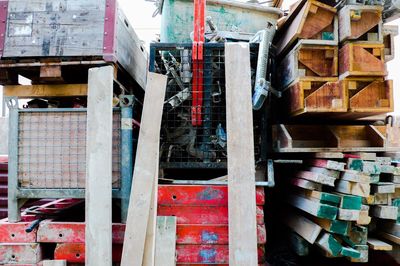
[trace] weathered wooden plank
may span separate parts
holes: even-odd
[[[343,209],[361,210],[362,206],[362,197],[344,194],[342,193],[336,193],[334,194],[340,197],[340,203],[339,207]]]
[[[303,238],[311,244],[313,244],[319,235],[322,229],[319,225],[308,219],[303,216],[295,214],[296,213],[292,213],[285,215],[283,219],[284,223]]]
[[[298,196],[294,195],[290,195],[287,199],[287,200],[291,205],[296,207],[308,213],[317,217],[322,218],[333,220],[337,217],[338,208],[329,205],[323,204]]]
[[[254,149],[252,108],[251,99],[251,87],[250,56],[249,45],[244,43],[225,43],[225,50],[226,101],[227,124],[228,170],[228,197],[229,219],[229,265],[257,265],[257,237],[255,216],[256,212],[255,195],[255,168]]]
[[[361,257],[361,253],[357,250],[349,247],[342,247],[342,249],[340,253],[342,256],[358,259]]]
[[[349,221],[356,221],[358,220],[360,215],[360,211],[359,210],[355,210],[345,209],[339,208],[338,213],[338,217],[336,217],[340,220]]]
[[[40,243],[2,243],[0,246],[0,264],[3,265],[27,264],[31,264],[35,265],[41,261],[43,257],[43,249]]]
[[[316,159],[313,159],[305,161],[306,164],[311,165],[317,167],[325,168],[327,169],[340,171],[344,171],[344,168],[346,164],[344,163],[332,160]]]
[[[357,158],[349,158],[347,161],[347,167],[348,169],[366,173],[367,174],[375,175],[381,173],[380,163],[376,162],[369,161],[365,161]]]
[[[340,172],[335,170],[325,169],[327,168],[315,167],[306,167],[305,170],[316,173],[322,174],[328,176],[329,176],[336,179],[340,177]]]
[[[400,237],[384,232],[379,232],[379,235],[387,240],[388,240],[398,245],[400,245]]]
[[[342,193],[354,195],[364,197],[368,197],[370,193],[370,184],[366,183],[359,183],[343,180],[339,180],[336,185],[335,190]]]
[[[389,244],[378,239],[370,237],[368,237],[367,243],[369,247],[373,250],[389,251],[393,249],[392,245]]]
[[[67,266],[67,261],[65,260],[43,260],[42,262],[42,266]]]
[[[380,183],[372,184],[371,185],[371,193],[381,194],[390,193],[394,193],[395,191],[395,187],[394,183],[388,182],[378,182]]]
[[[314,221],[324,229],[329,232],[341,235],[347,235],[350,227],[350,223],[346,221],[334,220],[330,220],[319,218],[314,218],[313,221]]]
[[[86,181],[85,200],[86,198],[85,211],[86,220],[85,240],[86,246],[92,247],[86,251],[86,257],[85,264],[89,266],[102,265],[112,265],[112,168],[112,133],[113,109],[112,111],[114,70],[111,66],[97,68],[89,69],[88,87],[87,131],[86,162]]]
[[[338,206],[341,200],[341,197],[334,194],[312,190],[301,190],[299,193],[299,195],[307,198],[313,200],[318,201],[321,203],[330,205],[334,206]]]
[[[342,246],[334,236],[328,233],[325,232],[320,235],[316,242],[317,246],[324,250],[325,251],[329,254],[335,257],[339,256],[342,249]]]
[[[3,95],[8,97],[29,98],[52,97],[70,97],[87,96],[87,84],[51,84],[47,85],[8,85],[3,87]]]
[[[360,215],[359,218],[356,223],[359,225],[366,225],[370,224],[371,220],[371,217],[369,215],[369,206],[367,205],[362,205],[362,207],[360,211]]]
[[[322,189],[322,184],[317,183],[307,180],[299,178],[292,178],[291,180],[290,178],[290,183],[295,186],[310,190],[314,190],[321,191]]]
[[[176,243],[176,217],[172,217],[158,216],[157,218],[156,241],[155,266],[174,266],[176,263],[175,249]]]
[[[343,180],[352,182],[369,184],[370,182],[370,176],[354,170],[344,170],[346,171],[342,172],[341,179]]]
[[[380,218],[382,219],[397,220],[398,216],[398,207],[394,206],[390,206],[378,205],[373,207],[372,206],[370,214],[374,217]]]
[[[151,202],[153,186],[157,179],[158,174],[157,170],[159,149],[160,130],[163,104],[167,79],[166,76],[153,73],[149,73],[149,76],[147,84],[140,129],[138,145],[131,192],[129,209],[121,263],[122,266],[135,265],[142,265],[142,261],[144,252],[145,240]]]
[[[301,178],[318,183],[325,185],[331,186],[333,187],[336,180],[334,177],[328,176],[326,175],[313,172],[305,171],[300,171],[296,173],[296,177]]]
[[[364,263],[368,262],[368,249],[369,251],[368,245],[354,245],[356,246],[352,247],[360,253],[360,257],[358,258],[347,258],[352,262],[357,262]]]

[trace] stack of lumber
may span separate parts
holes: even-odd
[[[328,257],[345,257],[354,262],[368,262],[368,250],[392,250],[393,245],[400,245],[400,218],[399,214],[400,198],[400,167],[393,164],[391,157],[379,157],[374,153],[359,153],[357,154],[345,154],[342,159],[303,159],[301,167],[293,171],[287,181],[290,185],[287,201],[289,210],[282,218],[283,222],[292,230],[291,237],[291,244],[297,254],[303,256],[308,254],[311,245]]]
[[[339,10],[326,4],[313,0],[299,1],[291,8],[291,12],[279,29],[274,42],[277,48],[278,60],[278,66],[274,86],[285,92],[284,99],[290,116],[327,114],[331,117],[345,119],[353,119],[388,113],[393,111],[393,86],[392,81],[385,78],[387,74],[385,62],[393,58],[393,39],[397,32],[397,27],[383,27],[382,20],[382,6],[368,5],[345,5]]]

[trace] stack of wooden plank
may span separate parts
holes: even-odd
[[[399,215],[400,197],[400,167],[392,163],[392,157],[379,157],[374,153],[358,153],[356,154],[344,154],[342,159],[336,159],[302,158],[302,165],[291,173],[288,181],[290,185],[288,201],[289,210],[282,218],[284,223],[292,229],[291,244],[299,255],[307,255],[312,244],[327,257],[346,257],[353,262],[368,262],[368,250],[392,250],[394,244],[400,245],[400,219]]]
[[[382,6],[368,5],[344,5],[340,10],[314,0],[300,1],[292,7],[291,13],[280,27],[276,36],[275,43],[278,55],[278,65],[275,86],[284,91],[284,99],[291,116],[310,114],[327,114],[331,117],[346,119],[352,119],[387,113],[393,111],[393,86],[392,81],[385,78],[387,74],[385,62],[393,58],[393,37],[398,30],[394,27],[382,27]]]

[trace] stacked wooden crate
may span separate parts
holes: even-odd
[[[392,164],[392,159],[388,157],[377,157],[375,153],[361,153],[357,154],[345,154],[342,159],[303,159],[301,166],[292,172],[291,177],[288,181],[291,187],[287,201],[293,210],[282,217],[283,221],[293,231],[291,244],[299,255],[305,256],[310,250],[309,246],[313,244],[325,255],[329,257],[346,257],[353,262],[368,262],[368,250],[392,250],[392,244],[388,243],[400,244],[400,236],[399,232],[400,224],[398,207],[400,202],[400,168]]]
[[[396,28],[387,27],[384,32],[382,21],[382,6],[346,5],[338,11],[331,6],[312,0],[310,1],[299,1],[292,9],[291,13],[279,30],[275,43],[279,55],[275,86],[284,91],[284,99],[287,104],[291,116],[310,114],[329,114],[330,117],[352,119],[387,113],[393,111],[393,82],[384,78],[387,74],[385,62],[393,57],[393,37],[396,33]]]

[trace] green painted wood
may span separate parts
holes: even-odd
[[[348,162],[348,167],[349,169],[358,171],[363,172],[369,174],[380,174],[381,172],[381,166],[380,164],[376,162],[366,161],[359,159],[355,159],[351,158]]]
[[[330,231],[330,232],[335,233],[342,235],[347,235],[349,230],[350,224],[349,222],[345,221],[337,220],[333,220],[331,224]]]
[[[357,210],[361,210],[362,202],[362,197],[353,195],[340,194],[341,197],[340,208],[345,209]]]
[[[339,242],[332,234],[328,233],[322,233],[320,237],[316,242],[318,246],[332,256],[336,257],[339,256],[343,247]]]
[[[394,206],[398,207],[398,214],[397,223],[400,223],[400,198],[396,198],[398,199],[394,199],[392,202],[392,206]]]
[[[348,257],[358,259],[361,257],[361,253],[355,249],[348,247],[342,247],[342,249],[340,253],[342,255],[346,257]]]

